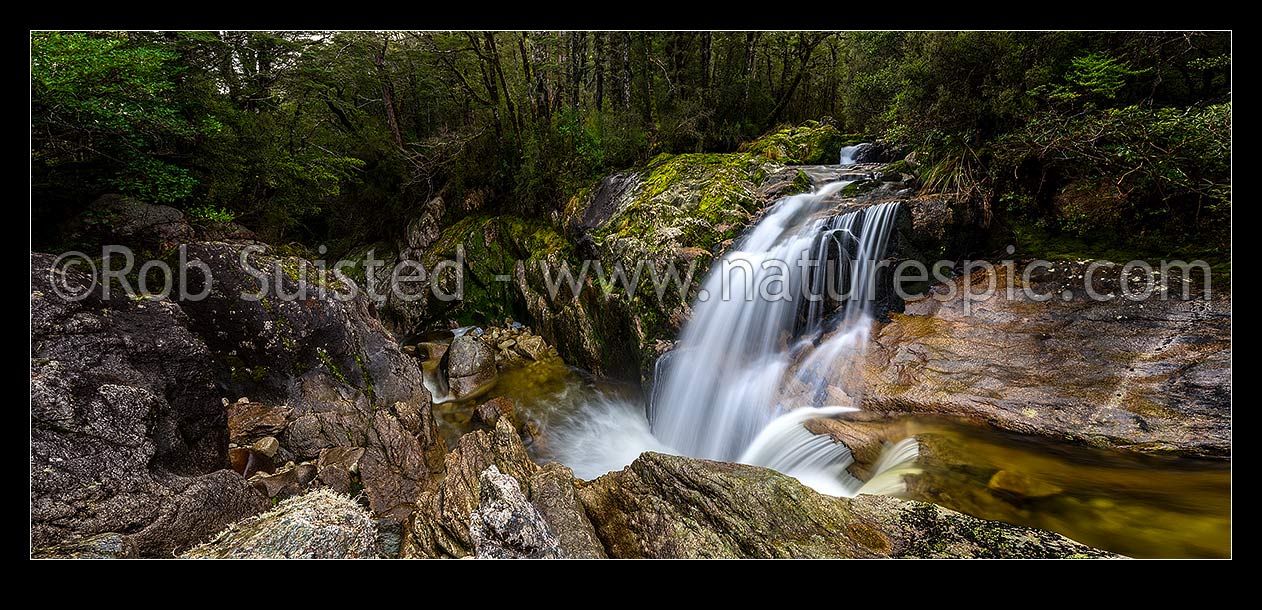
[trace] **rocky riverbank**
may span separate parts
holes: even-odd
[[[1110,557],[1052,532],[985,521],[931,504],[885,497],[831,498],[771,470],[647,453],[623,470],[582,482],[565,466],[532,462],[521,436],[539,434],[494,388],[504,372],[557,357],[599,375],[644,384],[690,314],[687,292],[660,301],[614,293],[590,276],[575,296],[550,297],[542,268],[590,259],[609,264],[694,265],[697,276],[776,198],[808,189],[830,171],[802,163],[830,162],[847,137],[816,123],[782,133],[731,155],[665,155],[636,170],[608,177],[573,198],[562,217],[546,220],[473,215],[449,222],[441,198],[428,202],[397,243],[373,246],[392,263],[411,259],[429,266],[464,254],[465,297],[454,301],[340,299],[319,290],[302,299],[239,299],[255,285],[240,255],[256,238],[238,229],[206,232],[167,207],[105,202],[117,213],[158,220],[162,236],[146,244],[157,251],[186,243],[189,260],[204,265],[215,278],[207,299],[190,302],[103,294],[99,286],[81,301],[63,299],[51,282],[86,288],[89,278],[76,270],[51,270],[52,255],[31,253],[32,544],[38,556],[342,557]],[[1046,302],[1006,296],[966,307],[959,294],[977,278],[958,277],[954,299],[928,296],[884,308],[865,362],[846,373],[859,383],[869,419],[811,424],[851,447],[861,477],[891,433],[871,419],[879,415],[942,415],[1026,435],[1125,451],[1224,459],[1230,456],[1230,295],[1187,301],[1091,301],[1075,291]],[[915,195],[915,176],[885,157],[862,167],[863,187],[838,194],[838,209],[891,200],[904,202],[897,257],[930,259],[979,246],[965,215],[950,199]],[[286,293],[306,284],[337,290],[346,281],[306,261],[264,247],[248,259],[253,268],[272,269]],[[468,424],[450,447],[435,417],[435,399],[452,400]],[[1033,278],[1037,289],[1058,294],[1081,268],[1061,265]],[[396,338],[451,325],[480,324],[479,332],[402,344]]]

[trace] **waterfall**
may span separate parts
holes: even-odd
[[[870,144],[865,143],[855,145],[842,147],[840,152],[839,165],[848,165],[856,163],[855,158],[858,152]]]
[[[817,191],[780,200],[737,247],[717,262],[702,286],[709,299],[695,304],[691,321],[683,330],[679,348],[682,355],[671,360],[656,392],[652,432],[663,442],[691,456],[722,460],[737,460],[776,415],[802,405],[781,403],[782,380],[796,356],[804,353],[827,354],[827,365],[860,351],[866,335],[875,288],[876,265],[884,255],[898,203],[882,204],[831,218],[821,214],[826,198],[846,183],[834,183]],[[837,296],[845,300],[840,327],[825,343],[812,346],[820,337],[831,300]],[[815,369],[816,377],[827,378],[828,371]],[[763,289],[783,284],[784,292]]]
[[[839,386],[840,375],[863,354],[871,324],[880,261],[885,257],[899,204],[879,204],[841,215],[833,214],[827,200],[849,182],[837,182],[777,201],[736,246],[710,268],[677,348],[658,364],[650,408],[650,426],[628,424],[631,409],[603,403],[558,433],[559,458],[585,478],[622,466],[636,447],[716,460],[743,462],[778,469],[827,494],[852,495],[867,487],[844,470],[853,462],[849,449],[829,437],[810,433],[802,425],[806,420],[857,410],[853,388],[840,387],[841,396],[828,391]],[[903,477],[880,473],[897,471],[915,458],[917,448],[913,440],[887,449],[885,459],[874,471],[883,491],[896,490]],[[823,404],[839,397],[849,404]]]

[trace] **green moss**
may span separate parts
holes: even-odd
[[[764,136],[745,146],[744,150],[756,156],[789,164],[819,164],[836,163],[840,155],[840,150],[844,146],[863,141],[858,135],[843,135],[831,122],[807,121],[797,126],[784,128]]]
[[[457,309],[448,313],[462,324],[476,324],[505,317],[523,318],[525,312],[519,310],[515,282],[504,278],[513,276],[517,263],[521,262],[528,270],[537,269],[542,261],[571,260],[574,247],[546,221],[507,215],[494,216],[478,215],[464,218],[443,230],[433,246],[426,252],[423,263],[429,270],[443,260],[456,260],[458,249],[463,249],[464,283],[463,298]]]
[[[708,250],[739,233],[758,204],[757,185],[767,176],[763,161],[749,154],[701,154],[659,155],[641,170],[642,185],[616,217],[593,236],[602,244],[618,241],[631,255],[628,259],[646,257],[660,259],[671,257],[681,248],[700,248]]]
[[[809,175],[798,169],[789,189],[785,191],[784,195],[792,195],[806,192],[811,190],[813,186],[813,182]]]
[[[376,406],[375,381],[370,371],[362,354],[358,350],[355,354],[355,361],[365,385],[361,389],[368,398],[370,405]]]
[[[317,356],[335,378],[344,384],[350,387],[356,387],[348,379],[338,366],[334,363],[331,357],[325,349],[321,347],[316,350]]]
[[[854,197],[872,191],[881,185],[881,181],[871,180],[863,180],[848,184],[840,190],[840,194],[844,197]]]

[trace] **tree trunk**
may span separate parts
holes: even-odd
[[[394,94],[392,81],[385,67],[385,57],[388,47],[388,38],[385,38],[380,51],[375,58],[375,63],[381,84],[382,95],[387,121],[395,143],[401,150],[405,147],[397,119],[394,101]]]
[[[653,124],[652,75],[650,64],[650,49],[651,41],[646,32],[640,32],[639,37],[640,48],[637,62],[640,68],[641,76],[639,83],[639,95],[641,99],[641,109],[643,122],[646,128],[651,128]]]
[[[601,32],[595,32],[594,37],[595,55],[594,59],[595,67],[595,108],[598,113],[603,112],[604,82],[605,66],[605,34]]]
[[[704,97],[710,86],[711,78],[712,33],[704,31],[701,35],[700,53],[701,59],[701,89]]]

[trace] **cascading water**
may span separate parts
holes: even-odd
[[[844,470],[853,462],[849,449],[828,437],[809,433],[801,423],[854,410],[854,405],[821,404],[829,385],[837,386],[838,374],[861,354],[868,341],[879,261],[884,257],[899,204],[880,204],[838,216],[830,216],[826,200],[849,182],[834,182],[810,193],[788,197],[775,203],[739,244],[712,267],[677,348],[660,364],[651,407],[651,427],[644,425],[642,412],[606,401],[557,434],[557,457],[585,478],[624,466],[642,450],[666,451],[702,458],[749,463],[778,469],[823,492],[837,495],[896,490],[902,478],[895,473],[916,457],[916,444],[908,440],[888,449],[867,487]]]
[[[862,143],[855,145],[842,147],[840,151],[840,156],[839,163],[842,165],[849,165],[855,163],[855,157],[858,152],[865,147],[870,145],[866,143]]]

